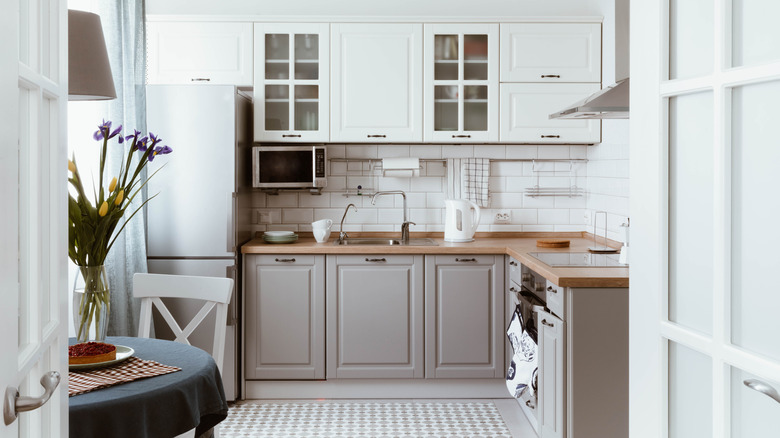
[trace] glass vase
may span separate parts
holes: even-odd
[[[104,342],[106,337],[110,311],[110,291],[105,266],[79,266],[76,282],[73,293],[73,313],[76,336],[79,343],[91,341]]]

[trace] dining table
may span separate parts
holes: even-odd
[[[69,436],[83,438],[95,437],[128,438],[159,438],[174,437],[195,428],[195,437],[210,436],[210,432],[216,425],[227,417],[228,407],[219,370],[213,358],[206,352],[196,347],[176,342],[150,338],[124,337],[107,337],[105,342],[132,348],[137,358],[179,368],[179,371],[119,384],[69,397]],[[75,339],[71,338],[68,343],[75,344]]]

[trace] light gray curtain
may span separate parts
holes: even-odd
[[[146,135],[146,123],[145,74],[146,70],[144,0],[99,0],[95,11],[101,18],[117,95],[116,99],[104,102],[106,119],[113,121],[113,127],[123,124],[123,135],[131,134],[135,128]],[[132,277],[135,272],[147,273],[145,230],[143,211],[139,211],[128,224],[118,238],[108,255],[105,263],[111,289],[110,312],[108,335],[119,336],[137,336],[141,301],[132,297]],[[109,168],[117,168],[126,156],[127,144],[123,147],[109,147]],[[136,197],[131,206],[127,208],[127,216],[142,204],[147,195],[144,191],[143,196]],[[141,179],[147,178],[145,169]]]

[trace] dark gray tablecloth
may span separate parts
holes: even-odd
[[[182,368],[181,371],[122,384],[75,396],[69,398],[69,436],[81,438],[97,437],[104,438],[170,438],[196,427],[196,437],[209,430],[227,417],[228,408],[220,375],[213,358],[207,353],[197,348],[174,342],[161,340],[129,337],[108,337],[107,342],[134,348],[136,357]]]

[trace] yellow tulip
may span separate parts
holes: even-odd
[[[114,204],[118,206],[122,203],[124,195],[124,191],[125,190],[121,189],[118,194],[116,199],[115,200]]]
[[[75,172],[76,170],[76,168],[75,163],[74,163],[70,160],[68,160],[68,170],[71,172]]]
[[[108,210],[108,203],[104,201],[100,208],[98,212],[101,217],[105,216],[107,214]]]
[[[113,192],[116,187],[117,183],[117,179],[115,176],[111,181],[109,185],[109,192]]]

